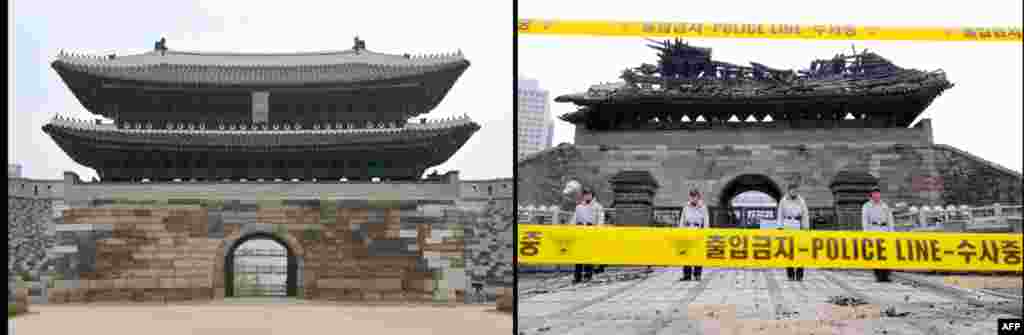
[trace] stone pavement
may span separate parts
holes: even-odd
[[[9,334],[34,334],[177,335],[185,334],[202,335],[339,334],[372,334],[377,335],[400,334],[510,334],[513,330],[512,314],[495,311],[493,306],[468,305],[440,306],[388,306],[344,305],[321,301],[306,301],[291,299],[228,299],[206,303],[161,305],[140,303],[132,304],[70,304],[33,306],[30,313],[8,321]]]
[[[518,334],[813,334],[995,334],[996,319],[1015,317],[992,306],[1020,305],[1004,298],[989,296],[969,300],[905,280],[895,280],[891,283],[876,283],[870,271],[834,271],[807,269],[803,283],[787,281],[784,269],[737,269],[705,268],[702,282],[680,282],[681,273],[678,269],[656,268],[655,272],[645,275],[641,269],[612,270],[596,276],[593,282],[574,286],[570,284],[571,274],[539,280],[524,279],[532,285],[520,286],[519,319]],[[864,301],[860,306],[838,306],[829,302],[832,296],[843,296]]]

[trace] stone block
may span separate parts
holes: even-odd
[[[30,311],[29,292],[28,288],[15,288],[15,299],[14,303],[15,305],[15,309],[17,313],[24,313]]]
[[[159,287],[159,279],[151,277],[149,278],[143,278],[131,279],[125,284],[129,286],[125,288],[140,289],[150,289]]]
[[[412,279],[406,281],[406,290],[416,292],[432,292],[434,287],[434,283],[433,279]]]
[[[129,289],[133,288],[132,284],[132,280],[122,278],[118,278],[113,280],[113,288],[116,289]]]
[[[189,300],[190,292],[187,288],[183,288],[179,287],[180,288],[175,288],[167,290],[165,298],[166,302],[180,302]]]
[[[433,300],[433,293],[415,292],[406,292],[405,294],[406,298],[410,301],[424,302],[428,302]]]
[[[91,280],[89,288],[99,290],[111,290],[115,288],[115,283],[113,280],[106,279],[102,280]]]
[[[363,289],[378,291],[401,290],[403,289],[402,284],[402,278],[375,278],[373,279],[365,279],[361,281],[361,285]]]
[[[88,289],[92,289],[95,284],[94,285],[94,280],[84,279],[82,279],[77,281],[77,287],[75,288]]]
[[[363,292],[363,299],[367,301],[380,301],[382,297],[381,293],[379,292],[375,292],[369,291],[371,292]]]
[[[317,287],[323,288],[338,289],[361,289],[367,288],[363,286],[363,281],[357,278],[334,278],[332,279],[321,279],[317,281]]]
[[[362,295],[359,291],[353,290],[331,289],[324,289],[326,290],[321,290],[320,295],[321,298],[333,301],[358,301],[362,300]]]
[[[69,289],[68,296],[68,303],[82,303],[87,301],[85,297],[88,289],[84,288],[77,288],[73,289]]]
[[[406,296],[406,292],[398,290],[400,291],[383,291],[379,292],[381,301],[394,302],[401,302],[408,301],[409,297]]]
[[[48,298],[49,303],[57,304],[66,303],[68,298],[68,289],[62,288],[51,288],[47,290]]]
[[[499,288],[496,301],[496,308],[500,311],[511,312],[514,310],[515,302],[515,298],[510,288]]]
[[[164,289],[171,289],[176,287],[176,283],[175,278],[161,277],[163,278],[158,278],[159,288]]]

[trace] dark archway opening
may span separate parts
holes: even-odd
[[[728,228],[751,228],[752,223],[751,218],[769,218],[765,216],[774,216],[774,206],[758,207],[754,206],[734,207],[733,200],[739,195],[747,192],[756,191],[770,196],[777,205],[783,194],[781,188],[767,176],[755,174],[744,174],[734,178],[723,187],[719,195],[717,209],[713,213],[712,223],[715,227]]]
[[[235,241],[233,245],[228,249],[225,258],[224,267],[225,283],[225,297],[233,297],[237,296],[235,288],[235,262],[236,250],[246,242],[252,240],[270,240],[275,242],[284,248],[286,254],[285,285],[285,296],[289,297],[293,297],[297,295],[297,272],[298,266],[294,251],[288,245],[284,240],[270,233],[256,232],[245,236]]]

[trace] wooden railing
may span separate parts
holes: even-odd
[[[994,204],[988,206],[970,207],[965,205],[959,206],[933,207],[925,206],[920,208],[914,207],[899,209],[894,214],[897,230],[902,231],[1011,231],[1020,229],[1022,217],[1022,208],[1021,204],[1007,205]]]

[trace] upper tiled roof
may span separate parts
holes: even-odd
[[[195,52],[171,50],[146,52],[142,54],[119,56],[95,56],[60,53],[54,63],[54,67],[83,72],[102,77],[144,81],[229,84],[290,83],[315,82],[347,82],[389,79],[440,71],[469,63],[460,52],[426,55],[397,55],[373,52],[364,49],[354,50],[295,53],[241,53]]]
[[[205,52],[167,50],[165,51],[154,51],[133,55],[120,55],[112,58],[108,56],[78,55],[63,53],[58,56],[58,61],[76,64],[121,67],[150,66],[163,64],[174,65],[237,67],[292,67],[352,64],[395,66],[435,65],[458,62],[464,59],[460,51],[451,53],[409,56],[380,53],[367,50],[355,50],[285,53],[251,53]]]

